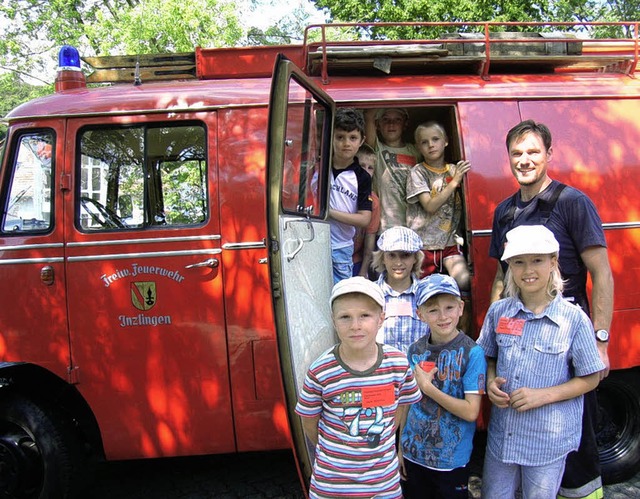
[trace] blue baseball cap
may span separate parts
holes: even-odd
[[[420,280],[418,284],[418,288],[416,292],[416,306],[419,306],[423,304],[432,297],[438,294],[448,294],[453,295],[459,298],[461,297],[460,291],[455,279],[448,275],[441,274],[432,274]]]
[[[380,236],[377,242],[378,248],[383,251],[400,251],[410,253],[414,253],[420,251],[423,245],[422,241],[419,235],[413,230],[403,226],[394,226],[384,231]]]

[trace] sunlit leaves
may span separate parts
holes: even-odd
[[[3,68],[30,72],[35,75],[45,73],[53,76],[51,70],[58,48],[64,44],[70,44],[78,47],[82,55],[119,55],[135,53],[178,51],[193,51],[195,46],[215,47],[235,45],[244,36],[232,0],[41,0],[4,0],[0,6],[0,30],[0,60]]]

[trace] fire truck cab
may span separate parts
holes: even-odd
[[[0,170],[0,368],[0,457],[3,492],[24,497],[72,497],[80,493],[84,468],[97,459],[117,460],[293,448],[304,480],[310,475],[311,454],[293,409],[308,365],[335,341],[328,302],[332,283],[328,210],[332,125],[335,107],[405,107],[409,114],[408,143],[417,124],[434,118],[444,124],[449,134],[448,161],[467,159],[473,165],[462,186],[464,251],[472,275],[473,338],[482,324],[497,263],[488,256],[493,212],[498,203],[516,191],[504,143],[507,130],[525,118],[546,123],[555,137],[552,177],[582,190],[595,202],[602,218],[615,280],[614,313],[609,350],[612,372],[598,389],[600,405],[599,440],[606,482],[630,477],[640,462],[640,329],[638,253],[640,249],[640,83],[637,79],[638,23],[626,23],[634,38],[589,40],[556,31],[563,26],[521,26],[526,35],[501,35],[508,26],[490,23],[440,24],[441,29],[480,28],[477,35],[455,34],[428,39],[329,42],[326,31],[343,25],[315,25],[323,40],[297,46],[203,49],[187,54],[86,58],[95,72],[85,79],[72,49],[66,47],[54,94],[19,106],[6,117],[9,127]]]

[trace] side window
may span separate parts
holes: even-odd
[[[48,131],[24,134],[19,137],[8,164],[12,171],[8,192],[8,196],[4,201],[1,230],[5,233],[46,232],[52,227],[52,220],[53,206],[51,186],[54,152],[53,148],[54,140],[53,133]]]
[[[202,125],[160,126],[146,126],[135,127],[83,129],[79,138],[80,146],[78,196],[78,206],[76,222],[79,229],[89,231],[142,229],[151,226],[185,226],[201,224],[206,221],[208,206],[206,183],[207,169],[205,130]]]
[[[311,93],[307,91],[292,78],[289,90],[289,102],[287,110],[287,122],[285,142],[285,151],[282,192],[282,208],[284,212],[297,215],[304,214],[312,218],[322,216],[325,202],[322,189],[326,189],[326,180],[318,178],[317,164],[320,164],[322,154],[328,154],[331,146],[328,124],[325,119],[326,111],[321,103],[317,102]]]

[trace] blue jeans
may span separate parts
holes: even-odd
[[[353,261],[352,263],[354,245],[352,243],[351,245],[336,249],[332,247],[332,256],[333,278],[334,284],[344,279],[352,277]]]
[[[547,465],[537,466],[525,466],[504,463],[496,458],[487,450],[485,454],[482,487],[482,499],[498,499],[513,498],[517,489],[521,486],[523,499],[556,499],[557,493],[559,489],[566,461],[566,456],[559,460]]]

